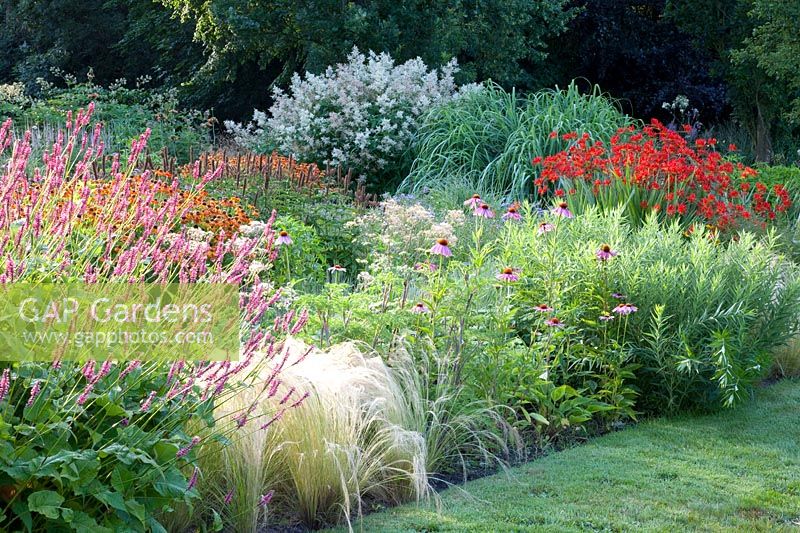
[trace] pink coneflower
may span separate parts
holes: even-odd
[[[542,222],[539,226],[537,231],[538,235],[543,235],[543,234],[554,230],[555,229],[554,225],[548,222]]]
[[[623,294],[618,292],[615,292],[611,294],[612,298],[620,300],[623,300],[627,297]]]
[[[499,281],[510,282],[515,282],[519,280],[519,276],[514,269],[510,267],[505,267],[501,272],[496,275],[496,277]]]
[[[547,326],[560,328],[564,327],[564,323],[560,321],[560,319],[556,317],[551,317],[551,318],[545,321],[545,323]]]
[[[597,258],[601,261],[606,261],[611,258],[619,254],[614,250],[607,244],[603,244],[596,252]]]
[[[436,244],[431,248],[430,253],[443,256],[444,257],[451,257],[452,253],[449,247],[449,243],[447,239],[442,238],[437,240]]]
[[[538,312],[549,312],[553,311],[553,308],[545,304],[541,304],[534,306],[534,310]]]
[[[599,320],[604,321],[610,321],[614,319],[613,315],[607,312],[603,312],[599,317]]]
[[[10,369],[6,368],[3,372],[2,377],[0,377],[0,403],[4,400],[8,393],[10,386]]]
[[[430,310],[427,305],[426,305],[422,302],[418,302],[411,308],[411,312],[417,314],[421,314],[428,313],[431,311]]]
[[[513,220],[518,221],[522,219],[521,215],[518,210],[518,208],[514,206],[510,206],[507,211],[502,217],[503,221]]]
[[[333,265],[333,266],[328,268],[329,273],[347,272],[346,268],[345,268],[338,264]]]
[[[260,505],[265,506],[269,504],[273,498],[274,494],[274,490],[271,490],[265,494],[261,496],[259,503]]]
[[[279,235],[276,241],[276,245],[289,245],[293,244],[293,241],[289,235],[288,231],[283,230],[279,232]]]
[[[38,380],[33,383],[30,391],[30,395],[29,399],[26,404],[26,407],[31,407],[33,404],[41,389],[41,385]]]
[[[565,202],[560,202],[552,211],[555,215],[570,219],[574,217],[568,208],[568,204]]]
[[[493,218],[495,213],[491,210],[489,205],[485,203],[481,203],[474,211],[474,215],[486,218]]]
[[[631,304],[627,303],[622,303],[613,309],[613,312],[622,315],[628,315],[637,311],[639,311],[637,307]]]
[[[475,207],[481,203],[482,203],[481,198],[479,194],[473,194],[473,196],[469,199],[464,202],[464,205],[473,209],[477,208]]]

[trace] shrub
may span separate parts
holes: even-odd
[[[604,96],[596,86],[590,95],[582,95],[574,83],[563,90],[546,90],[523,97],[505,91],[497,85],[488,84],[480,91],[472,92],[447,104],[432,109],[423,117],[413,149],[414,161],[410,174],[398,189],[402,192],[445,191],[449,194],[443,203],[450,205],[458,198],[477,191],[485,196],[507,196],[513,198],[523,198],[538,192],[532,183],[537,174],[530,166],[531,159],[557,153],[567,145],[562,139],[550,137],[551,132],[582,131],[600,139],[608,139],[618,128],[632,123],[631,119],[621,113],[615,103]]]
[[[431,70],[418,58],[397,66],[387,53],[363,55],[355,47],[345,63],[330,67],[321,75],[307,73],[304,80],[296,73],[292,79],[289,95],[276,88],[274,92],[275,101],[269,116],[256,110],[253,123],[244,127],[226,121],[226,126],[234,132],[237,141],[256,151],[270,151],[274,147],[281,153],[294,155],[301,160],[353,169],[373,187],[383,189],[404,172],[405,165],[402,158],[416,130],[419,117],[431,107],[452,98],[456,91],[453,75],[456,70],[455,60],[438,70]]]
[[[273,306],[279,298],[248,274],[252,261],[271,262],[273,235],[270,221],[260,224],[260,232],[234,239],[184,227],[181,219],[198,205],[203,185],[215,175],[195,176],[196,184],[188,194],[176,185],[150,179],[149,172],[138,178],[131,177],[147,141],[147,133],[134,142],[126,165],[115,158],[113,178],[106,182],[89,180],[91,165],[102,152],[100,127],[89,129],[92,107],[69,118],[64,137],[52,146],[42,164],[32,169],[30,135],[11,144],[11,121],[0,126],[0,154],[4,162],[0,182],[7,205],[0,218],[0,285],[75,282],[139,283],[143,282],[232,284],[244,292],[242,314],[242,363],[235,365],[223,362],[105,361],[2,362],[0,372],[0,520],[9,529],[116,531],[165,530],[158,515],[183,504],[191,509],[198,499],[202,473],[196,466],[200,444],[229,438],[229,431],[217,425],[214,409],[253,387],[253,369],[282,353],[280,339],[290,330],[302,328],[303,316],[284,315],[270,330],[260,325],[265,314],[276,315]],[[259,387],[279,387],[277,370]],[[300,394],[280,389],[294,405]]]

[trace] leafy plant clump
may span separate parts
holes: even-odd
[[[448,191],[443,203],[452,205],[457,198],[477,191],[485,196],[524,198],[538,192],[533,183],[538,174],[530,166],[530,159],[554,154],[565,148],[567,142],[549,135],[554,131],[572,131],[589,132],[594,138],[607,139],[620,127],[630,125],[633,121],[622,113],[613,101],[605,97],[597,87],[588,95],[582,94],[574,83],[562,90],[545,90],[525,96],[507,92],[497,85],[489,83],[480,91],[473,92],[444,105],[436,107],[424,116],[413,149],[414,161],[411,173],[400,186],[400,192]]]

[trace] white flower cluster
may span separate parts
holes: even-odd
[[[373,251],[370,260],[369,269],[377,272],[391,269],[392,264],[405,264],[409,269],[413,266],[415,258],[425,254],[438,239],[447,239],[450,245],[454,246],[458,241],[456,234],[458,228],[466,222],[463,212],[449,211],[442,220],[438,220],[433,212],[417,202],[406,202],[393,198],[388,198],[380,204],[380,209],[372,210],[349,224],[358,227],[361,241]]]
[[[354,169],[362,175],[384,170],[406,150],[418,124],[419,117],[434,105],[453,98],[457,91],[453,76],[457,69],[455,58],[440,69],[430,70],[419,57],[399,65],[386,53],[378,54],[370,51],[367,57],[354,48],[345,63],[330,67],[321,75],[307,73],[304,79],[297,74],[293,76],[289,94],[279,89],[274,90],[275,103],[270,110],[270,116],[255,110],[252,124],[242,125],[226,122],[238,142],[252,148],[262,146],[266,137],[280,151],[304,161],[320,162]]]
[[[23,104],[26,100],[24,85],[18,81],[17,83],[7,84],[0,84],[0,102],[5,102],[17,105]]]

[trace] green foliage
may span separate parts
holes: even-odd
[[[440,64],[455,56],[464,69],[465,82],[492,78],[503,83],[514,83],[523,79],[523,63],[540,63],[544,56],[544,39],[562,32],[576,10],[567,8],[566,0],[544,0],[535,2],[486,0],[468,1],[460,0],[432,3],[419,0],[398,3],[386,0],[371,0],[364,2],[342,2],[335,0],[322,0],[300,3],[286,0],[246,2],[232,0],[160,0],[180,17],[196,25],[195,37],[212,50],[205,70],[222,70],[229,74],[235,71],[235,66],[249,60],[263,67],[277,62],[281,65],[283,82],[295,71],[321,72],[329,65],[343,61],[354,45],[364,50],[386,51],[401,62],[418,57],[430,65]]]
[[[619,209],[603,215],[591,210],[576,219],[542,218],[525,206],[523,222],[497,222],[479,217],[470,222],[444,226],[416,204],[407,204],[402,213],[394,203],[386,202],[381,241],[368,258],[369,274],[360,275],[358,286],[330,285],[319,295],[303,296],[298,302],[311,310],[312,322],[307,331],[319,344],[357,338],[380,350],[401,333],[453,355],[453,371],[476,396],[511,406],[520,418],[536,428],[542,443],[582,429],[591,419],[606,423],[635,416],[637,411],[657,413],[731,405],[745,398],[753,384],[767,371],[770,350],[796,331],[800,287],[795,266],[777,255],[777,237],[773,231],[760,240],[746,233],[726,244],[700,228],[688,237],[678,224],[664,225],[651,216],[639,230],[629,226]],[[451,232],[447,236],[454,257],[444,259],[429,252],[436,239],[430,230]],[[603,262],[596,254],[604,242],[619,254]],[[515,269],[519,281],[503,282],[496,276],[507,267]],[[630,301],[639,311],[622,315],[619,305]],[[549,220],[551,232],[539,233],[539,223]],[[428,247],[413,240],[427,234]],[[556,327],[548,322],[553,316],[560,320]]]
[[[149,144],[157,151],[165,148],[182,163],[188,161],[190,153],[197,154],[209,143],[209,128],[212,124],[211,117],[200,112],[181,108],[174,90],[162,91],[126,87],[117,85],[102,87],[91,82],[78,83],[68,76],[70,82],[67,88],[60,89],[47,84],[40,97],[6,98],[0,100],[0,119],[13,118],[16,127],[21,130],[34,128],[36,147],[42,149],[55,140],[56,133],[63,124],[68,112],[88,106],[90,102],[95,102],[94,118],[104,124],[104,145],[107,153],[124,152],[130,149],[131,141],[138,138],[145,129],[149,128],[151,132]]]
[[[751,59],[770,76],[782,85],[787,101],[784,106],[787,120],[796,125],[800,125],[800,42],[797,38],[797,22],[800,18],[800,4],[793,2],[777,2],[765,0],[754,0],[749,16],[756,23],[753,32],[745,41],[745,45],[739,58],[744,60]]]
[[[213,403],[192,392],[190,402],[155,400],[150,410],[142,409],[141,400],[152,391],[167,387],[167,368],[146,364],[124,376],[120,374],[126,365],[115,365],[103,379],[97,381],[91,394],[80,404],[77,399],[81,386],[75,376],[81,373],[80,363],[64,362],[59,370],[47,364],[28,363],[10,366],[11,392],[0,405],[0,484],[5,498],[0,502],[0,516],[5,515],[4,525],[12,529],[49,530],[56,528],[83,531],[111,531],[123,529],[133,531],[164,530],[152,514],[184,503],[191,507],[198,497],[197,491],[188,485],[196,455],[190,448],[184,457],[176,456],[178,450],[189,445],[193,437],[186,434],[187,422],[196,420],[203,436],[212,436]],[[31,403],[29,391],[36,381],[41,390]]]
[[[673,19],[680,28],[695,38],[699,46],[707,50],[714,59],[714,68],[727,83],[734,117],[748,133],[751,146],[747,151],[752,152],[757,161],[770,162],[779,156],[783,163],[794,160],[798,134],[797,123],[791,124],[791,108],[797,97],[797,46],[792,40],[797,8],[795,3],[745,0],[729,0],[723,4],[701,0],[668,0],[664,15]]]
[[[446,105],[433,109],[423,120],[414,150],[415,160],[410,174],[400,187],[401,191],[418,193],[427,189],[444,196],[442,202],[452,205],[457,197],[467,197],[474,192],[490,195],[523,198],[534,192],[531,181],[535,178],[532,158],[550,155],[564,149],[567,143],[559,138],[550,138],[551,132],[589,132],[597,139],[608,139],[618,128],[632,123],[631,119],[621,113],[617,106],[595,87],[591,94],[583,95],[574,83],[563,90],[548,90],[521,97],[513,91],[509,93],[495,84],[488,84],[482,91],[468,94]]]
[[[314,228],[288,215],[278,216],[275,222],[275,228],[279,231],[287,231],[293,243],[279,246],[278,258],[273,266],[274,269],[270,276],[271,280],[280,285],[293,285],[312,289],[325,281],[326,263],[324,252],[324,245]]]

